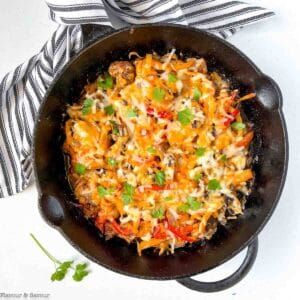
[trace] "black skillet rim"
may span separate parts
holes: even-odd
[[[283,102],[281,90],[275,81],[270,77],[262,72],[254,63],[254,62],[237,48],[228,42],[213,34],[203,30],[184,25],[163,23],[155,23],[157,24],[138,25],[128,26],[105,34],[99,38],[93,39],[77,53],[69,61],[56,75],[49,87],[42,101],[38,111],[34,128],[32,150],[32,157],[34,169],[34,174],[39,197],[38,203],[40,203],[40,197],[42,194],[37,173],[37,169],[35,155],[35,143],[38,125],[41,112],[53,88],[64,72],[83,52],[87,51],[95,45],[95,44],[103,42],[106,38],[116,35],[122,32],[148,27],[153,28],[158,27],[163,27],[180,28],[201,33],[219,41],[229,48],[248,63],[257,73],[261,77],[267,77],[271,82],[275,90],[276,90],[279,102],[278,108],[274,109],[279,116],[282,129],[283,129],[285,154],[284,159],[284,167],[277,193],[272,206],[264,220],[254,234],[244,243],[237,249],[224,259],[219,261],[211,267],[205,268],[198,272],[187,273],[174,276],[164,276],[160,277],[154,276],[147,276],[135,274],[120,270],[98,261],[93,257],[84,251],[70,239],[60,227],[53,224],[41,214],[46,223],[60,232],[65,239],[78,251],[92,261],[110,270],[120,274],[141,279],[156,280],[171,280],[194,276],[212,269],[228,261],[239,253],[252,243],[268,222],[277,206],[283,190],[287,175],[289,156],[289,148],[287,128],[282,108]],[[38,209],[41,209],[40,204]]]

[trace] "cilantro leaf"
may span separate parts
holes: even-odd
[[[178,207],[178,211],[183,212],[187,212],[189,209],[190,208],[188,203],[185,203],[183,204]]]
[[[56,271],[51,275],[50,279],[51,277],[51,281],[60,281],[64,279],[66,274],[66,272],[62,271]]]
[[[89,274],[89,271],[85,270],[87,269],[87,264],[85,263],[83,264],[77,264],[75,268],[75,271],[72,277],[74,281],[80,281],[86,276]]]
[[[202,94],[200,90],[196,87],[194,87],[193,92],[193,100],[198,101],[199,101],[200,98]]]
[[[61,262],[49,253],[41,244],[32,233],[30,235],[34,241],[37,245],[52,262],[54,262],[55,266],[56,266],[55,271],[50,277],[51,281],[60,281],[64,279],[70,268],[74,270],[74,269],[73,265],[74,261],[69,261]],[[83,263],[85,264],[77,264],[75,268],[75,273],[73,275],[73,279],[76,281],[81,281],[84,277],[88,275],[89,272],[86,270],[87,266],[87,264]]]
[[[105,188],[102,186],[98,186],[97,189],[99,196],[102,198],[108,195],[113,195],[111,194],[115,191],[115,187],[109,188]]]
[[[133,186],[126,182],[123,184],[124,192],[122,195],[123,203],[125,205],[127,205],[133,201],[133,197],[134,193],[135,190]]]
[[[108,165],[113,167],[117,165],[117,161],[115,159],[111,158],[107,158],[107,161]]]
[[[183,125],[187,125],[193,120],[194,116],[192,113],[192,111],[188,108],[187,108],[183,110],[179,112],[178,112],[177,116],[177,120]]]
[[[162,171],[158,171],[155,175],[155,183],[159,184],[157,185],[163,186],[165,183],[165,173]]]
[[[196,149],[195,153],[197,157],[199,157],[203,156],[206,150],[206,148],[204,147],[200,147]]]
[[[235,130],[240,130],[245,128],[246,127],[244,123],[240,122],[234,122],[231,124],[231,128]]]
[[[198,173],[200,174],[195,175],[194,180],[197,181],[202,178],[203,174],[202,173]]]
[[[90,113],[93,103],[93,100],[89,98],[85,100],[83,104],[82,113],[84,115],[86,115]]]
[[[166,201],[172,201],[174,199],[170,196],[168,196],[163,199]]]
[[[220,160],[224,162],[227,161],[227,157],[226,154],[223,154],[220,158]]]
[[[220,182],[216,179],[211,179],[208,183],[208,190],[216,190],[221,188]]]
[[[74,167],[75,172],[80,175],[84,175],[86,171],[86,169],[85,165],[78,163],[76,163]]]
[[[138,115],[137,110],[135,109],[128,109],[126,113],[126,117],[137,117]]]
[[[125,205],[127,205],[131,203],[133,199],[132,196],[131,196],[127,194],[123,193],[122,196],[124,206]]]
[[[189,196],[187,198],[187,202],[191,210],[195,211],[199,209],[201,207],[201,203],[197,201],[196,202],[196,198]]]
[[[172,83],[175,83],[178,79],[175,74],[171,73],[169,73],[168,76],[168,81]]]
[[[73,261],[68,261],[61,263],[56,269],[56,270],[51,276],[51,280],[54,281],[59,281],[63,280],[69,269],[72,267]]]
[[[124,191],[125,189],[125,193],[132,196],[134,194],[134,190],[135,190],[133,186],[130,184],[126,182],[123,184]]]
[[[114,107],[111,105],[107,105],[109,106],[104,107],[104,112],[105,110],[106,114],[111,115],[113,115],[115,111]]]
[[[112,133],[116,135],[120,134],[119,126],[116,121],[112,120],[109,120],[109,121],[112,126]]]
[[[104,76],[104,80],[102,80],[98,82],[97,81],[97,86],[98,86],[105,90],[112,89],[114,85],[112,77],[107,73],[105,73]]]
[[[151,154],[155,154],[156,152],[156,150],[151,146],[147,148],[147,151]]]
[[[162,219],[163,219],[164,215],[164,211],[163,208],[159,207],[161,208],[157,208],[153,209],[151,214],[153,218]]]
[[[155,87],[153,90],[153,91],[152,95],[154,100],[161,102],[164,99],[166,92],[162,89],[158,87]]]

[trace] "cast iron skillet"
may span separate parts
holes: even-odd
[[[271,216],[280,197],[286,176],[288,161],[288,139],[282,109],[282,97],[278,86],[271,78],[264,74],[240,51],[225,41],[205,32],[184,26],[160,24],[156,25],[137,26],[116,31],[112,31],[107,28],[103,37],[103,29],[96,26],[84,26],[84,37],[87,44],[67,65],[58,75],[49,89],[41,106],[34,134],[34,159],[36,179],[39,191],[39,205],[42,215],[48,223],[60,231],[63,235],[76,249],[95,262],[111,270],[131,276],[147,279],[177,279],[181,284],[196,290],[210,292],[228,288],[244,277],[251,267],[255,259],[257,251],[257,236]],[[67,180],[62,149],[64,138],[62,127],[65,117],[66,105],[78,100],[81,91],[87,80],[92,81],[115,60],[127,59],[129,51],[138,51],[141,55],[154,51],[160,54],[164,54],[174,47],[186,57],[197,56],[207,58],[209,70],[217,70],[230,79],[233,88],[239,88],[242,95],[254,91],[257,95],[256,99],[244,102],[242,108],[245,117],[254,124],[255,137],[251,149],[254,159],[253,167],[256,175],[254,188],[247,201],[245,213],[236,220],[218,228],[217,232],[211,240],[205,243],[199,243],[191,247],[177,250],[174,255],[157,257],[150,251],[139,257],[134,246],[129,246],[118,238],[106,242],[103,237],[82,215],[76,207],[75,200]],[[247,255],[241,267],[232,276],[216,283],[200,283],[188,277],[213,268],[228,260],[249,245]],[[96,36],[94,40],[89,40]]]

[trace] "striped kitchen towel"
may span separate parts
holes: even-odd
[[[59,70],[63,67],[70,57],[82,48],[82,32],[80,24],[96,23],[111,26],[116,28],[130,24],[144,24],[160,22],[183,24],[206,30],[224,38],[228,37],[244,26],[274,15],[274,13],[266,9],[240,1],[222,0],[92,0],[47,0],[47,4],[50,11],[50,18],[59,24],[58,28],[44,46],[40,52],[5,76],[0,84],[0,197],[5,197],[23,191],[33,180],[33,168],[31,160],[31,148],[34,123],[38,109],[45,93],[51,82]]]

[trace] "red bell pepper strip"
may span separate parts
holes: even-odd
[[[153,235],[154,238],[157,239],[165,239],[166,237],[166,232],[162,230],[162,224],[158,224],[155,228]]]
[[[147,106],[146,110],[148,115],[153,116],[154,116],[154,108],[150,106]]]
[[[157,114],[159,118],[171,120],[173,117],[172,113],[167,111],[159,111],[161,112],[157,112],[159,113]]]
[[[185,235],[177,229],[171,225],[167,222],[166,223],[167,229],[169,230],[176,236],[183,240],[190,242],[195,242],[196,240],[195,238],[189,237]]]
[[[122,228],[115,220],[116,219],[110,219],[111,224],[114,230],[118,233],[122,235],[127,236],[131,234],[131,231],[127,229]]]
[[[229,126],[234,120],[236,116],[240,113],[240,110],[239,109],[235,109],[231,114],[231,116],[227,118],[224,122],[225,127],[226,126]]]

